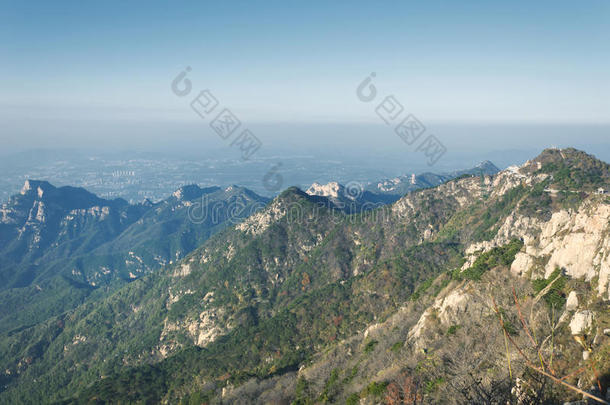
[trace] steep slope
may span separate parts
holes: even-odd
[[[202,189],[194,185],[181,188],[167,199],[155,204],[148,202],[132,206],[123,200],[104,200],[80,188],[65,187],[57,188],[46,182],[27,180],[20,194],[14,196],[2,207],[0,225],[0,282],[0,302],[5,310],[0,317],[0,331],[31,324],[74,307],[89,295],[102,296],[117,287],[183,257],[224,226],[235,222],[261,208],[268,201],[246,189],[233,187],[223,190],[217,187]]]
[[[36,262],[51,251],[51,256],[68,256],[90,251],[111,238],[115,237],[139,218],[143,211],[141,207],[131,207],[126,201],[119,199],[110,201],[101,199],[83,189],[68,187],[56,188],[47,182],[27,180],[19,195],[12,196],[8,203],[3,205],[1,212],[0,230],[1,252],[3,263],[0,273],[2,289],[26,286],[42,275],[35,268]],[[21,271],[14,270],[21,265],[25,268]]]
[[[83,306],[72,314],[61,318],[60,327],[54,322],[6,336],[2,368],[11,372],[6,377],[8,381],[17,379],[19,386],[4,394],[15,400],[33,395],[61,380],[64,387],[57,395],[74,393],[82,384],[95,381],[96,376],[111,374],[119,364],[139,364],[162,359],[172,354],[197,359],[191,352],[198,346],[205,346],[207,350],[196,352],[219,365],[208,370],[215,376],[222,369],[238,369],[248,364],[252,372],[264,364],[258,373],[263,376],[273,368],[292,367],[327,342],[321,334],[333,335],[362,327],[406,298],[416,279],[433,271],[435,262],[442,268],[456,258],[454,247],[416,246],[430,223],[437,223],[467,200],[468,188],[452,185],[444,189],[445,199],[434,199],[431,191],[411,196],[409,200],[415,209],[429,214],[397,226],[408,212],[387,210],[356,217],[346,216],[326,199],[310,196],[296,189],[289,189],[265,209],[232,229],[215,236],[181,263],[170,267],[164,272],[135,281],[100,304]],[[352,294],[350,284],[354,275],[359,276],[358,295],[347,308],[344,325],[328,327],[322,304],[329,293],[335,295],[334,318],[338,317]],[[280,341],[260,341],[266,346],[253,349],[255,354],[245,363],[238,351],[256,331]],[[280,325],[288,318],[301,326],[302,335]],[[364,276],[377,266],[388,274],[382,279]],[[33,353],[21,351],[19,343],[25,340],[38,349]],[[279,350],[284,355],[269,363],[261,361]],[[318,307],[318,315],[302,310],[304,304],[312,308]],[[293,352],[294,342],[300,342],[303,351]],[[415,251],[402,251],[409,246],[415,246]],[[407,263],[412,263],[412,270],[407,273]],[[121,359],[118,364],[104,359]],[[386,301],[393,295],[395,303]]]
[[[2,336],[0,348],[4,390],[0,400],[16,402],[111,402],[122,401],[206,403],[332,402],[365,403],[391,402],[412,394],[429,403],[504,403],[517,397],[556,400],[574,397],[540,377],[505,340],[507,336],[539,364],[542,355],[546,371],[566,375],[585,365],[585,370],[567,379],[585,388],[597,378],[604,389],[610,350],[603,330],[609,326],[607,288],[603,286],[608,247],[607,197],[599,188],[609,188],[609,166],[577,150],[547,150],[534,160],[491,176],[457,178],[437,187],[408,194],[393,205],[348,216],[328,200],[290,188],[262,210],[232,228],[219,233],[179,263],[172,264],[159,273],[139,279],[99,303],[88,304],[50,322]],[[519,312],[528,313],[528,333],[520,323]],[[584,241],[588,242],[584,255],[574,256]],[[530,329],[536,344],[529,348]],[[515,306],[511,285],[521,306]]]
[[[483,241],[468,244],[463,267],[425,281],[401,308],[384,322],[376,323],[319,354],[296,373],[258,384],[244,384],[224,391],[223,400],[229,402],[238,398],[260,398],[273,393],[278,397],[296,399],[297,404],[321,401],[357,403],[483,403],[559,403],[580,397],[577,393],[549,380],[531,367],[539,368],[599,397],[604,398],[610,384],[610,305],[607,286],[608,233],[610,200],[604,192],[610,182],[608,165],[580,152],[570,149],[546,151],[520,168],[510,168],[493,179],[490,201],[503,194],[505,201],[511,200],[509,214],[497,216],[495,207],[482,213],[482,218],[494,218],[493,232],[483,232]],[[463,226],[468,223],[465,217],[453,218]],[[510,338],[503,336],[499,315]],[[287,386],[292,388],[285,393],[277,388]]]

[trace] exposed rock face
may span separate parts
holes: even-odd
[[[545,276],[549,276],[556,267],[565,268],[569,275],[576,278],[584,277],[589,281],[596,275],[595,264],[604,261],[608,263],[608,252],[600,252],[601,247],[606,244],[610,222],[610,205],[583,206],[580,211],[572,215],[565,211],[554,214],[551,220],[542,230],[540,247],[542,255],[551,254],[550,259],[545,269]],[[606,286],[602,289],[600,285],[600,293],[606,290]]]
[[[575,278],[583,278],[590,282],[595,276],[599,277],[598,286],[598,293],[607,297],[610,292],[609,280],[610,276],[610,241],[608,237],[610,232],[610,205],[599,202],[592,202],[582,206],[576,213],[564,210],[554,213],[548,222],[540,224],[540,229],[538,233],[532,232],[526,240],[524,251],[518,254],[511,268],[515,274],[524,274],[531,270],[547,277],[557,268],[561,268],[569,276]],[[545,259],[546,263],[536,268],[535,262],[537,258]]]
[[[0,277],[4,280],[0,288],[22,286],[20,274],[35,264],[43,281],[70,267],[70,275],[92,286],[105,284],[116,279],[134,279],[151,272],[173,260],[180,259],[202,241],[231,221],[240,219],[262,207],[269,200],[240,187],[230,187],[224,191],[217,187],[201,188],[196,185],[183,186],[171,196],[157,203],[130,204],[121,199],[105,200],[81,188],[69,187],[56,187],[45,181],[27,180],[19,193],[0,206],[0,268]],[[67,262],[60,265],[52,264],[60,260]],[[184,267],[182,276],[188,274],[188,268]],[[80,255],[78,261],[72,259]]]
[[[185,332],[192,340],[194,344],[200,347],[204,347],[215,340],[219,336],[226,334],[232,327],[228,324],[220,322],[220,318],[223,313],[221,309],[213,307],[204,310],[200,313],[198,319],[188,319],[183,321],[171,322],[167,319],[164,322],[164,326],[160,336],[160,347],[165,346],[166,349],[170,347],[179,347],[172,334],[178,332],[178,333]],[[176,302],[178,297],[173,297],[172,301]]]
[[[569,324],[572,335],[582,335],[587,333],[591,328],[593,324],[593,312],[586,310],[575,312],[575,314]]]
[[[511,271],[516,275],[522,276],[528,270],[534,265],[534,257],[526,253],[518,252],[511,266]]]
[[[215,340],[220,335],[226,333],[226,329],[219,326],[218,321],[218,312],[210,309],[202,312],[199,317],[199,322],[193,322],[188,326],[188,330],[195,339],[195,345],[202,347]]]
[[[457,319],[461,313],[467,312],[474,303],[471,295],[460,290],[454,290],[448,295],[436,306],[438,309],[438,316],[442,324],[446,325],[450,325],[454,323],[455,319]]]
[[[420,347],[425,344],[427,329],[430,329],[430,323],[434,320],[439,322],[444,329],[461,322],[464,317],[475,317],[480,318],[491,313],[489,309],[480,299],[480,298],[461,288],[453,289],[447,296],[437,298],[432,306],[425,310],[415,325],[409,332],[407,340],[415,344],[415,346]]]
[[[434,196],[450,204],[455,204],[457,208],[463,208],[472,204],[485,193],[488,191],[491,184],[491,178],[487,176],[481,182],[481,178],[471,178],[458,181],[449,182],[441,185],[434,189]],[[417,207],[421,205],[417,202],[426,197],[425,193],[412,193],[403,197],[391,206],[392,213],[406,219],[412,218],[419,214]]]
[[[540,221],[537,219],[523,216],[512,213],[505,220],[492,241],[485,241],[473,244],[466,249],[467,260],[463,267],[464,270],[472,265],[480,253],[485,252],[495,247],[504,245],[515,238],[523,238],[525,245],[529,242],[533,242],[540,231]],[[515,263],[511,269],[515,274],[522,274],[530,268],[533,263],[533,257],[519,253],[516,257]]]
[[[191,263],[194,262],[192,258],[189,262],[185,262],[175,269],[173,275],[177,277],[184,277],[190,274],[191,274],[192,269],[191,268]]]
[[[105,200],[94,195],[81,188],[67,187],[55,187],[45,181],[26,180],[20,193],[12,196],[0,209],[0,223],[4,225],[0,231],[0,252],[3,256],[3,262],[0,266],[0,274],[10,262],[18,265],[22,262],[34,261],[50,251],[65,249],[72,252],[81,249],[88,249],[97,242],[116,235],[129,224],[132,218],[127,218],[127,202],[121,199]],[[62,255],[54,251],[48,261],[56,259],[53,255]],[[87,238],[94,234],[95,238]]]
[[[521,238],[524,242],[524,248],[516,257],[511,267],[513,274],[535,277],[548,277],[556,268],[560,268],[567,275],[573,278],[582,278],[589,282],[598,277],[597,289],[600,295],[610,298],[610,204],[598,195],[590,195],[577,210],[561,210],[553,213],[549,220],[525,216],[517,212],[512,212],[505,220],[492,240],[472,244],[466,249],[467,259],[462,269],[470,267],[481,253],[507,243],[514,238]],[[549,177],[545,174],[528,172],[539,167],[535,163],[529,162],[520,167],[511,167],[499,173],[493,180],[491,195],[502,195],[518,185],[535,185]]]
[[[343,191],[344,187],[336,182],[331,182],[324,185],[314,182],[306,191],[307,194],[312,195],[322,196],[334,198],[339,198]]]
[[[337,208],[348,213],[353,213],[371,210],[383,205],[393,203],[401,197],[397,195],[388,195],[380,194],[365,190],[363,185],[357,182],[350,182],[345,186],[336,182],[330,182],[324,185],[314,182],[306,191],[307,195],[327,198]]]
[[[516,166],[512,166],[494,176],[493,185],[493,191],[492,196],[500,196],[506,194],[510,190],[522,184],[522,183],[526,178],[525,174],[520,173],[520,168]]]
[[[578,299],[577,295],[575,291],[571,291],[568,296],[566,303],[566,310],[571,311],[575,311],[578,307]]]
[[[286,208],[276,200],[267,208],[251,216],[241,223],[236,226],[236,229],[248,234],[255,235],[260,235],[272,224],[278,221],[286,215]]]
[[[244,403],[249,389],[259,403],[279,403],[264,397],[263,390],[281,391],[287,402],[294,400],[296,376],[284,374],[280,367],[298,367],[314,402],[325,389],[329,402],[342,403],[354,393],[364,402],[374,402],[359,395],[372,382],[390,382],[415,365],[430,368],[428,377],[467,375],[503,385],[507,373],[504,354],[519,363],[517,353],[506,346],[505,335],[499,326],[494,303],[524,338],[513,307],[513,287],[518,301],[530,306],[532,331],[547,326],[547,313],[554,322],[556,312],[543,301],[531,300],[538,286],[522,276],[541,277],[559,265],[572,277],[579,277],[607,285],[607,223],[604,198],[583,193],[586,204],[576,210],[559,209],[561,202],[547,198],[532,199],[534,208],[521,210],[518,204],[534,193],[524,186],[543,181],[540,162],[532,162],[524,169],[516,167],[493,177],[469,177],[406,196],[383,212],[383,221],[345,221],[335,226],[331,214],[313,206],[329,198],[292,191],[200,249],[156,279],[149,277],[130,284],[130,294],[117,294],[120,305],[113,305],[110,315],[119,336],[129,335],[133,327],[150,318],[161,334],[144,351],[155,358],[171,356],[184,345],[209,348],[185,352],[206,369],[194,372],[185,361],[183,370],[172,366],[172,381],[187,381],[179,390],[206,392],[198,383],[211,381],[220,401]],[[561,319],[570,324],[570,333],[562,328],[551,343],[569,355],[582,348],[566,347],[580,343],[595,361],[595,332],[606,327],[602,304],[585,283],[567,280],[561,292],[573,289],[581,295],[571,294]],[[482,277],[472,275],[479,267],[460,278],[454,270],[461,265],[463,243],[477,242],[466,249],[470,264],[484,251],[508,243],[515,238],[522,238],[524,247],[508,271],[514,248],[489,257]],[[286,393],[268,378],[232,387],[226,380],[236,375],[229,369],[249,375],[268,370],[272,378],[286,378]],[[94,343],[83,313],[65,335],[80,333]],[[329,381],[333,372],[346,388],[332,387],[344,392],[331,393]],[[139,354],[141,346],[137,336],[121,344]],[[315,221],[291,221],[293,207]],[[515,395],[527,402],[528,386],[517,384]],[[442,399],[426,398],[426,403],[451,403],[452,395],[444,392]],[[117,345],[101,336],[102,350],[113,351]],[[539,201],[552,201],[552,210],[542,210]],[[307,362],[288,357],[303,352]],[[131,308],[126,321],[118,310]],[[338,186],[321,192],[338,195]],[[186,189],[172,197],[183,200]],[[580,353],[567,360],[579,363]],[[168,397],[155,402],[179,402]],[[220,336],[236,331],[226,340]],[[322,206],[338,212],[331,204]]]

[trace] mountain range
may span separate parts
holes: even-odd
[[[365,184],[353,181],[345,185],[335,182],[325,184],[314,183],[306,190],[306,194],[326,197],[337,207],[348,213],[357,213],[363,210],[371,210],[398,200],[408,193],[416,190],[434,187],[458,177],[493,175],[500,171],[491,161],[484,161],[472,168],[439,174],[428,172],[417,175],[415,174],[399,176],[392,179],[383,179],[378,182]]]
[[[243,188],[235,186],[223,190],[218,187],[200,188],[195,185],[182,187],[165,200],[155,203],[147,201],[132,206],[122,199],[106,200],[98,197],[81,188],[67,187],[57,188],[45,181],[27,180],[19,194],[13,196],[0,208],[0,301],[8,311],[3,311],[0,321],[2,329],[18,328],[63,312],[74,307],[91,295],[97,296],[106,294],[115,288],[164,266],[179,260],[228,223],[236,222],[263,207],[269,200]]]
[[[161,203],[130,206],[121,200],[100,201],[83,190],[68,204],[58,204],[61,194],[72,190],[31,182],[2,209],[2,253],[11,261],[1,274],[8,286],[0,304],[11,313],[10,298],[30,300],[44,281],[69,280],[105,292],[28,321],[4,320],[0,335],[0,403],[344,403],[353,404],[398,403],[554,403],[578,399],[583,395],[605,397],[610,379],[610,219],[610,165],[576,149],[547,149],[529,162],[500,171],[484,163],[478,172],[456,173],[443,181],[430,177],[428,187],[407,193],[393,202],[378,197],[404,187],[402,178],[396,189],[355,191],[350,185],[313,185],[307,192],[291,187],[266,204],[249,191],[185,189]],[[181,238],[183,228],[164,225],[178,214],[193,218],[191,206],[203,195],[234,193],[250,196],[247,203],[239,203],[240,221],[230,221],[233,206],[226,204],[222,224],[198,230],[201,239]],[[134,260],[130,251],[142,259],[163,255],[130,281],[133,268],[126,263],[104,278],[92,258],[117,256],[116,263]],[[55,271],[49,258],[61,256],[82,267],[65,266]]]
[[[396,196],[396,200],[407,193],[418,189],[434,187],[453,179],[463,176],[472,175],[478,176],[485,175],[493,175],[501,171],[491,161],[483,161],[471,169],[461,170],[445,173],[434,173],[428,172],[420,174],[415,174],[399,176],[392,179],[384,179],[378,182],[367,184],[365,189],[371,192],[386,195]]]

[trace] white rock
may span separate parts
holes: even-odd
[[[571,291],[568,296],[566,304],[566,309],[569,311],[573,311],[577,309],[578,307],[578,299],[577,295],[575,291]]]
[[[340,194],[342,190],[343,186],[336,182],[330,182],[325,185],[320,184],[315,181],[306,191],[307,194],[312,195],[330,197],[335,198],[339,198]]]
[[[20,193],[23,195],[27,193],[28,191],[32,189],[32,188],[31,184],[29,180],[26,180],[22,189]]]
[[[572,335],[581,335],[586,333],[591,327],[593,323],[593,313],[588,310],[583,310],[575,313],[569,325],[571,330]]]
[[[525,275],[532,271],[532,277],[549,277],[556,268],[561,268],[568,277],[584,279],[589,282],[598,276],[598,294],[610,300],[610,236],[610,204],[597,200],[592,200],[584,203],[577,211],[565,210],[554,213],[548,222],[543,222],[538,219],[526,217],[514,213],[508,216],[495,237],[490,241],[475,243],[466,249],[466,262],[463,268],[469,267],[480,254],[494,247],[504,245],[513,238],[518,237],[524,239],[524,249],[517,254],[511,266],[511,272],[516,275]]]
[[[174,270],[173,276],[176,277],[184,277],[189,275],[192,271],[191,265],[189,261],[188,263],[182,263],[182,265],[178,267]]]
[[[545,273],[547,277],[554,271],[556,267],[565,268],[568,275],[575,278],[583,277],[588,281],[598,274],[593,264],[602,246],[607,243],[606,236],[610,221],[610,205],[599,205],[591,212],[591,207],[583,206],[575,215],[565,211],[555,212],[550,221],[543,227],[540,240],[543,255],[550,254],[550,259],[546,266]]]
[[[459,318],[459,314],[467,312],[470,306],[473,306],[472,299],[470,295],[459,290],[455,290],[442,300],[440,304],[436,303],[436,307],[438,310],[438,315],[442,323],[448,325],[456,323],[455,320]]]
[[[290,209],[293,208],[298,211],[291,214],[296,215],[298,219],[300,206],[296,205],[292,207],[285,207],[280,202],[276,200],[270,206],[263,210],[257,212],[249,217],[244,221],[237,225],[236,229],[241,231],[247,234],[256,235],[262,234],[270,225],[277,222],[287,215]]]
[[[443,327],[448,327],[457,323],[460,318],[465,317],[481,317],[484,313],[488,313],[489,309],[487,308],[471,294],[461,289],[456,289],[448,294],[446,297],[438,297],[432,306],[426,309],[413,328],[409,331],[407,340],[415,344],[416,347],[422,347],[424,343],[423,340],[425,330],[430,326],[428,321],[435,318],[439,320]]]
[[[517,253],[513,262],[511,266],[511,272],[515,275],[523,275],[532,267],[533,263],[533,257],[526,253],[521,252]]]

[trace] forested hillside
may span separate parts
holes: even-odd
[[[33,326],[0,335],[2,386],[0,401],[8,403],[372,403],[556,403],[581,397],[583,393],[604,397],[610,373],[610,311],[610,198],[603,191],[610,188],[610,166],[576,149],[550,150],[519,167],[513,167],[494,175],[466,175],[426,190],[410,192],[392,205],[348,215],[329,200],[292,187],[242,222],[217,233],[180,261],[165,266],[161,271],[141,277],[102,299],[84,304]]]

